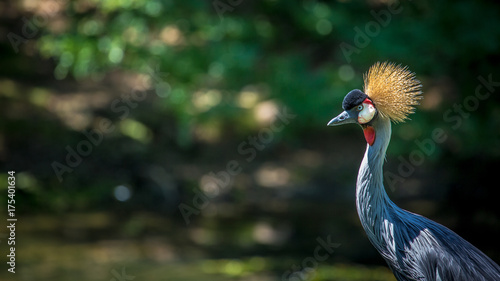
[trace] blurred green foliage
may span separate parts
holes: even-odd
[[[424,81],[424,91],[433,90],[434,82],[426,77],[452,79],[446,94],[436,84],[438,102],[427,107],[430,112],[419,114],[413,124],[422,136],[435,127],[450,127],[441,114],[453,104],[472,94],[479,83],[476,77],[495,73],[500,45],[500,22],[497,5],[489,1],[460,1],[451,5],[447,2],[438,3],[401,1],[388,5],[381,2],[340,2],[300,1],[291,3],[277,0],[245,1],[95,1],[71,1],[64,7],[65,27],[54,33],[48,25],[36,46],[43,57],[55,59],[54,77],[64,80],[69,74],[80,80],[90,76],[97,80],[102,79],[107,72],[118,69],[145,73],[149,68],[168,75],[162,78],[170,85],[169,97],[159,101],[177,117],[181,132],[194,123],[220,127],[225,123],[237,128],[248,119],[238,100],[245,88],[254,86],[260,100],[275,100],[300,116],[289,129],[291,138],[296,139],[303,131],[322,128],[327,119],[339,111],[342,98],[351,88],[362,88],[362,75],[373,62],[388,60],[407,65]],[[482,110],[466,121],[472,129],[471,136],[484,134],[483,126],[497,113],[489,101],[481,105]],[[461,152],[466,153],[468,149],[479,145],[494,147],[498,144],[496,138],[486,137],[470,139],[454,136]],[[214,103],[204,108],[196,108],[192,100],[198,92],[214,91],[217,95]],[[346,43],[358,50],[348,55],[340,46]],[[405,152],[406,145],[394,148],[397,153]],[[181,133],[181,142],[187,142],[186,133]],[[356,36],[366,36],[367,45],[363,41]],[[253,127],[244,127],[243,134]],[[500,152],[494,149],[495,156]]]

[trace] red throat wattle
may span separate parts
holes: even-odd
[[[375,132],[374,128],[370,126],[366,126],[363,130],[366,141],[370,146],[372,146],[375,140],[376,135]]]

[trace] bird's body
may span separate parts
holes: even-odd
[[[368,145],[358,174],[356,196],[356,204],[361,223],[371,242],[386,261],[398,280],[452,280],[457,281],[482,280],[487,281],[500,280],[500,267],[478,249],[447,228],[422,216],[401,209],[392,202],[385,191],[383,183],[383,164],[391,133],[391,125],[388,119],[378,119],[373,125],[378,137],[372,146]]]
[[[361,223],[370,241],[386,261],[396,277],[400,281],[414,280],[423,281],[496,281],[500,280],[500,267],[482,252],[452,231],[441,225],[424,217],[399,208],[389,199],[383,184],[383,165],[391,134],[391,121],[403,121],[409,113],[413,112],[412,106],[416,104],[420,94],[419,83],[408,69],[386,64],[376,64],[365,78],[365,94],[359,90],[353,90],[345,98],[343,104],[344,112],[330,121],[329,125],[336,125],[348,123],[357,123],[362,126],[367,142],[367,148],[359,170],[356,187],[356,206]],[[399,85],[387,85],[388,91],[384,88],[384,81],[396,81]],[[391,95],[405,95],[395,97],[396,105],[390,105]],[[377,82],[376,86],[370,85],[370,79]],[[368,92],[375,89],[379,92]]]

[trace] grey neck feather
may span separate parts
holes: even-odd
[[[392,211],[399,209],[388,197],[383,184],[383,164],[385,160],[386,151],[391,137],[391,124],[389,119],[378,116],[373,125],[376,135],[375,141],[372,146],[368,145],[358,173],[356,193],[356,204],[359,217],[362,225],[373,244],[380,236],[380,225],[384,220],[388,219]]]

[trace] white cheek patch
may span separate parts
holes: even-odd
[[[364,124],[370,122],[373,118],[375,114],[376,110],[372,104],[368,103],[363,103],[364,108],[363,109],[363,110],[359,112],[358,117],[358,121],[360,124]]]

